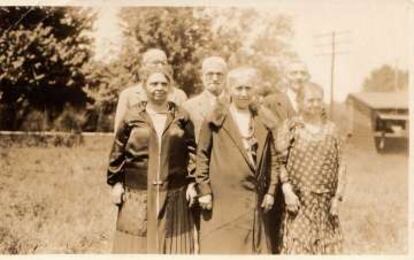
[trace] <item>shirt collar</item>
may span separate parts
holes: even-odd
[[[286,93],[292,105],[293,109],[297,112],[298,110],[297,97],[297,93],[292,90],[291,88],[287,88],[287,92]]]

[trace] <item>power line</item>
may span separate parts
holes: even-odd
[[[341,51],[337,50],[337,45],[350,43],[344,40],[340,41],[337,40],[338,35],[348,35],[351,33],[348,29],[344,31],[334,31],[327,33],[322,33],[313,35],[315,39],[325,39],[330,36],[330,42],[324,43],[320,43],[313,47],[330,47],[330,51],[318,53],[314,56],[331,56],[331,64],[330,73],[331,77],[330,86],[330,116],[333,117],[334,108],[333,103],[334,105],[334,89],[335,69],[336,55],[341,55],[350,53],[350,51],[346,51],[342,50]]]
[[[332,32],[328,32],[324,33],[314,34],[314,37],[317,38],[331,37],[332,36]],[[352,32],[349,30],[344,30],[342,31],[334,31],[336,36],[347,35],[351,34]]]
[[[338,51],[334,53],[333,52],[329,52],[319,53],[315,54],[315,56],[329,56],[334,54],[336,55],[340,55],[349,54],[352,52],[350,51]]]
[[[317,48],[325,48],[331,46],[331,43],[319,43],[312,45]],[[347,41],[349,40],[345,41],[338,41],[337,40],[336,45],[340,45],[345,44],[343,45],[350,44],[351,44],[351,41]]]
[[[23,20],[34,8],[34,6],[30,7],[16,22],[7,28],[4,32],[5,33],[6,33],[13,28]]]

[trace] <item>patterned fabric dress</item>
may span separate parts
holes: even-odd
[[[339,221],[337,216],[333,216],[329,213],[331,200],[335,195],[338,184],[338,171],[341,160],[341,143],[337,133],[336,126],[331,122],[327,122],[316,132],[307,130],[301,118],[297,117],[285,121],[278,134],[277,148],[280,153],[280,161],[286,168],[288,176],[281,177],[283,181],[289,180],[294,192],[298,197],[300,202],[299,211],[295,214],[285,211],[282,231],[283,241],[281,248],[281,254],[334,254],[342,252],[342,234]]]

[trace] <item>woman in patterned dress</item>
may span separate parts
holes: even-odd
[[[329,121],[322,115],[323,107],[323,89],[316,84],[308,83],[298,92],[299,115],[285,121],[278,132],[276,147],[280,154],[279,161],[281,165],[280,179],[283,184],[282,188],[285,196],[286,207],[282,231],[283,240],[281,254],[336,254],[342,252],[342,235],[338,218],[338,206],[343,196],[345,181],[345,168],[342,156],[342,146],[335,123]]]
[[[108,184],[112,186],[112,195],[114,201],[119,207],[113,250],[116,253],[176,253],[187,254],[195,252],[195,243],[193,235],[194,224],[187,200],[194,200],[195,190],[191,193],[189,187],[193,179],[191,175],[195,165],[191,159],[195,154],[195,143],[193,126],[186,111],[166,100],[172,81],[170,67],[146,67],[140,74],[148,101],[131,108],[127,112],[117,130],[115,139],[110,156],[107,178]]]

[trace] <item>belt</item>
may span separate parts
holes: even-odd
[[[159,180],[154,180],[152,183],[152,185],[156,186],[157,185],[162,185],[165,183],[163,181]]]

